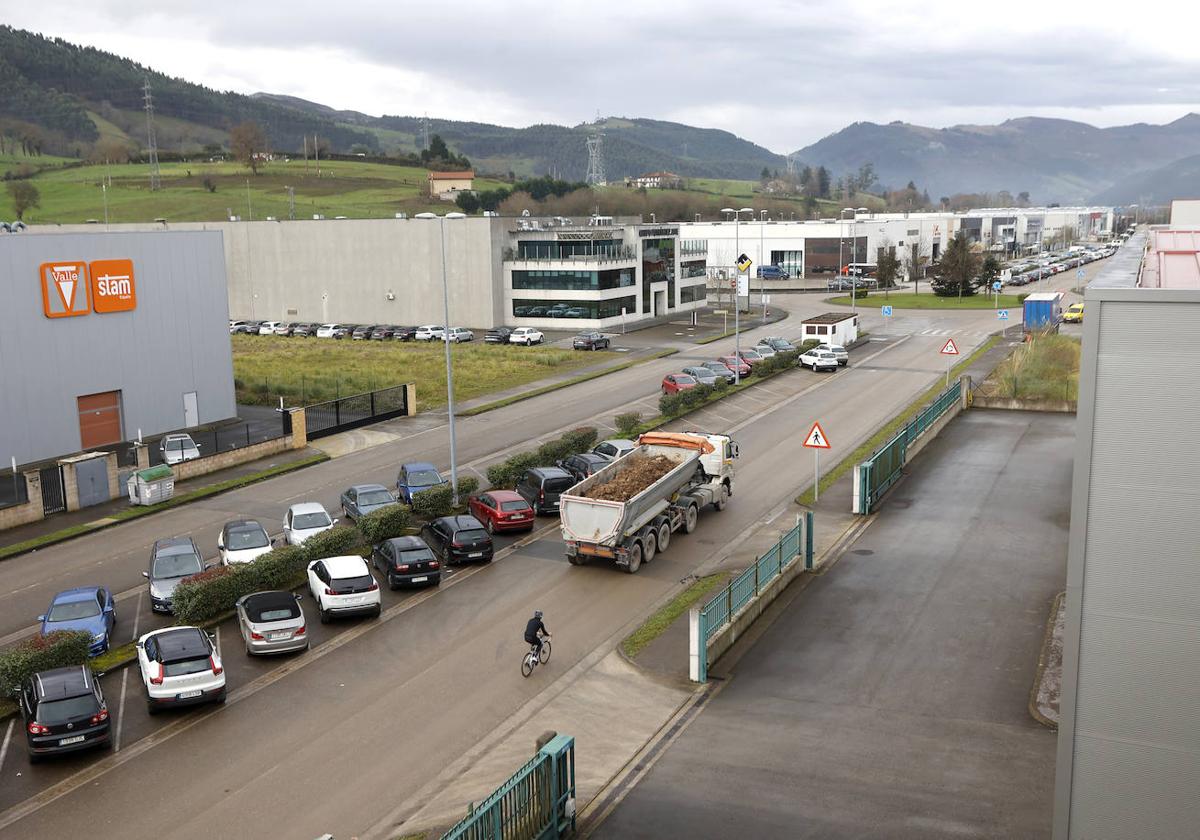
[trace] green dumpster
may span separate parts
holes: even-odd
[[[132,504],[151,505],[170,499],[173,495],[174,485],[174,472],[169,466],[161,465],[138,471],[130,475],[127,484],[129,499]]]

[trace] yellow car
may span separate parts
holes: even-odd
[[[1070,305],[1064,313],[1063,318],[1064,322],[1069,322],[1078,323],[1082,322],[1084,314],[1084,303],[1075,303]]]

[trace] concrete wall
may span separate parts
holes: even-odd
[[[32,522],[38,521],[44,518],[44,509],[41,490],[40,473],[36,471],[24,473],[27,495],[27,501],[23,504],[0,509],[0,530],[14,527]]]
[[[221,233],[162,231],[152,234],[124,231],[97,237],[94,230],[85,234],[42,231],[37,235],[11,235],[0,238],[0,298],[5,316],[0,341],[0,460],[30,463],[81,451],[77,396],[117,390],[122,392],[123,435],[126,439],[169,431],[184,426],[183,393],[197,392],[200,425],[223,420],[236,414]],[[133,259],[138,306],[131,311],[51,319],[44,316],[39,264],[57,260],[89,261],[118,258]]]

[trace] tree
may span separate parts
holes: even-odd
[[[914,283],[914,293],[919,294],[919,279],[924,275],[926,263],[928,259],[928,252],[918,238],[906,250],[904,265],[906,274]]]
[[[956,296],[960,298],[975,294],[981,265],[981,258],[972,248],[964,232],[959,231],[951,241],[935,267],[935,275],[931,285],[936,295],[945,297]]]
[[[897,277],[901,269],[901,260],[897,257],[895,247],[885,238],[878,249],[876,263],[876,276],[880,287],[886,290],[894,286]]]
[[[40,191],[28,180],[9,181],[7,188],[18,220],[23,220],[24,213],[30,209],[38,208],[40,204]]]
[[[1030,200],[1030,193],[1027,191],[1022,191],[1018,193],[1017,199],[1020,206],[1025,207],[1029,206]]]
[[[474,192],[468,191],[463,191],[458,193],[455,199],[456,204],[465,214],[472,215],[479,211],[481,207],[481,202],[478,196]]]
[[[868,162],[860,166],[856,179],[856,186],[858,191],[862,192],[866,192],[877,183],[878,179],[874,170],[873,163]]]
[[[816,173],[817,187],[817,197],[822,198],[830,198],[830,187],[831,177],[827,169],[823,166],[819,166]]]
[[[771,175],[770,171],[768,167],[764,166],[760,174],[760,181],[764,183],[770,179]]]
[[[1001,260],[992,253],[988,253],[983,259],[981,265],[979,273],[978,288],[982,288],[986,290],[990,289],[994,281],[998,279],[1003,267]]]
[[[261,126],[252,121],[246,121],[232,128],[230,135],[230,144],[231,152],[235,159],[248,166],[254,174],[258,175],[258,167],[262,161],[262,156],[267,152],[267,137]]]

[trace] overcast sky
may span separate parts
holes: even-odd
[[[1105,126],[1138,122],[1166,123],[1200,107],[1199,3],[1181,1],[1160,6],[1073,0],[1009,0],[1005,3],[863,0],[712,2],[708,0],[610,0],[598,3],[509,0],[441,0],[344,3],[304,0],[273,2],[132,3],[127,0],[55,0],[7,4],[1,22],[111,51],[164,72],[222,90],[279,92],[369,114],[419,115],[521,126],[545,121],[571,125],[605,116],[649,117],[729,130],[780,153],[792,152],[854,121],[905,121],[938,127],[964,123],[993,123],[1025,115],[1066,117]]]

